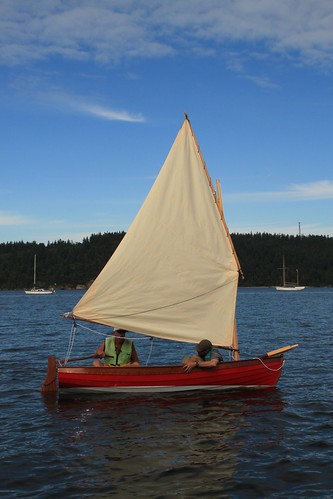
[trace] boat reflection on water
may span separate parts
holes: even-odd
[[[117,410],[122,414],[126,411],[133,409],[139,406],[144,406],[146,411],[149,411],[149,406],[164,407],[185,406],[190,409],[192,406],[207,407],[211,410],[228,411],[228,406],[232,406],[236,403],[242,403],[249,408],[244,412],[247,413],[251,406],[255,407],[258,406],[258,410],[269,411],[277,411],[282,410],[283,404],[277,387],[251,390],[247,389],[241,390],[223,392],[213,391],[209,392],[205,391],[184,392],[176,393],[137,395],[122,393],[102,396],[99,394],[80,394],[75,397],[71,394],[67,397],[63,394],[60,399],[57,394],[51,393],[43,394],[42,398],[46,407],[50,412],[66,414],[69,411],[91,410],[103,412],[109,410],[113,412]]]
[[[44,398],[46,406],[56,424],[62,426],[64,438],[56,450],[60,454],[71,445],[76,454],[72,471],[77,473],[81,467],[85,470],[86,480],[96,482],[97,489],[112,486],[113,492],[135,494],[135,487],[140,483],[141,495],[145,490],[144,480],[147,480],[147,493],[154,482],[160,495],[167,494],[171,481],[180,493],[185,482],[188,494],[190,481],[193,494],[197,493],[209,481],[209,491],[222,491],[235,476],[244,448],[248,443],[253,419],[266,413],[282,411],[284,405],[277,388],[233,393],[190,393],[174,395],[129,396],[121,395],[105,398],[87,396],[56,401]],[[270,444],[280,436],[269,434]]]

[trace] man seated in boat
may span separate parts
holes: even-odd
[[[138,356],[133,343],[131,340],[125,338],[126,330],[122,329],[114,329],[114,336],[106,338],[102,345],[95,351],[95,357],[102,358],[104,359],[104,366],[109,367],[136,367],[140,366]],[[98,367],[103,367],[103,363],[99,360],[93,360],[93,366]]]
[[[219,363],[223,361],[222,356],[218,349],[214,348],[211,342],[207,339],[203,339],[195,347],[197,354],[195,354],[191,357],[184,357],[183,362],[184,371],[188,373],[191,372],[194,367],[211,368],[216,367]]]

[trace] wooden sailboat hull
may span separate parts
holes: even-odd
[[[182,366],[164,366],[129,368],[87,367],[57,367],[58,381],[60,394],[81,393],[134,393],[175,392],[199,390],[233,390],[241,388],[262,388],[275,386],[279,379],[284,362],[283,355],[270,358],[264,357],[240,361],[224,362],[214,369],[195,368],[190,374],[185,373]]]

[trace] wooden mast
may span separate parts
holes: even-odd
[[[222,200],[220,184],[219,180],[217,178],[217,183],[218,201],[217,205],[218,205],[221,218],[222,221],[227,234],[228,239],[232,249],[238,268],[240,274],[243,280],[244,280],[244,275],[242,271],[238,257],[235,249],[225,220],[223,211]]]
[[[244,280],[244,276],[235,250],[233,244],[231,237],[224,218],[221,192],[220,183],[218,179],[217,180],[217,188],[218,200],[220,208],[220,213],[222,213],[222,221],[223,221],[226,232],[233,251],[233,253],[237,263],[239,271],[242,277]],[[233,340],[233,347],[235,350],[234,355],[235,361],[239,360],[238,341],[236,324],[236,320],[234,321]]]
[[[202,163],[204,171],[205,171],[208,181],[210,187],[217,207],[224,227],[230,244],[231,246],[232,252],[235,258],[238,270],[244,280],[244,276],[237,256],[231,237],[224,217],[223,210],[221,194],[219,181],[217,181],[218,185],[219,195],[218,197],[214,188],[209,174],[204,160],[194,133],[189,119],[187,114],[185,110],[185,118],[188,122],[193,137],[197,148],[198,153]]]
[[[185,110],[185,118],[188,122],[193,137],[197,148],[198,153],[200,158],[212,192],[214,199],[216,205],[218,209],[222,223],[226,232],[227,237],[238,268],[238,271],[244,280],[244,275],[241,268],[231,237],[225,220],[223,209],[222,198],[221,194],[220,183],[217,179],[217,195],[214,188],[204,160],[194,133],[189,119],[187,114]],[[234,356],[235,360],[239,360],[238,341],[237,336],[236,321],[234,321],[233,342],[233,347],[235,351]]]

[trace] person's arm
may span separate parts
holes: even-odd
[[[139,360],[138,355],[135,348],[134,343],[132,345],[132,354],[131,361],[134,362],[138,363],[139,365]]]
[[[215,358],[208,361],[200,360],[195,361],[191,361],[188,363],[184,365],[184,369],[186,373],[187,373],[191,372],[194,367],[207,368],[212,368],[217,366],[219,362],[220,361],[216,358]]]
[[[133,343],[132,342],[132,347],[131,362],[127,363],[128,364],[123,364],[120,366],[118,367],[138,367],[140,366],[139,361],[139,359]]]
[[[103,344],[96,350],[94,354],[97,359],[97,357],[100,358],[104,358],[105,356],[105,344],[103,341]]]

